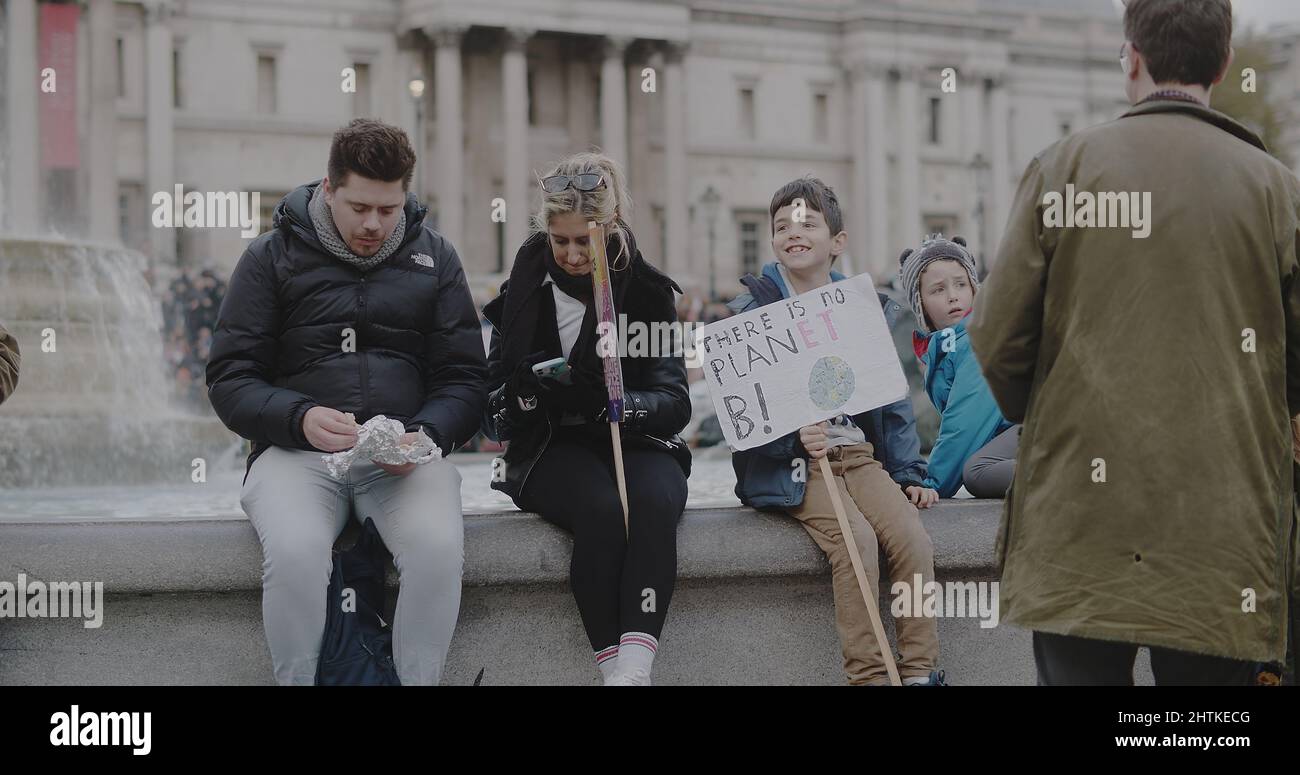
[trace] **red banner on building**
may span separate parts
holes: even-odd
[[[80,11],[79,5],[40,3],[38,97],[40,102],[39,121],[41,140],[41,164],[44,169],[76,169],[79,165],[79,154],[76,105],[76,74],[77,28]]]

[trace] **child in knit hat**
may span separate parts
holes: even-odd
[[[949,240],[940,235],[930,235],[917,250],[905,249],[900,258],[900,278],[920,329],[913,334],[914,351],[924,367],[926,392],[941,416],[939,434],[930,454],[926,486],[936,489],[943,498],[952,497],[963,485],[973,497],[1002,498],[1012,480],[1020,427],[1004,419],[981,372],[967,337],[966,324],[980,286],[974,259],[961,236]]]

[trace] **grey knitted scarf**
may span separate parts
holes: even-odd
[[[329,205],[326,202],[322,185],[318,185],[308,204],[308,211],[319,240],[326,249],[337,258],[361,271],[366,271],[382,263],[394,253],[401,244],[405,233],[406,217],[404,208],[392,233],[388,236],[374,255],[367,257],[359,256],[352,252],[342,238],[333,220]]]

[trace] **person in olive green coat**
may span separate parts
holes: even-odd
[[[1231,11],[1228,0],[1131,0],[1126,11],[1122,63],[1132,109],[1117,120],[1081,131],[1047,148],[1028,165],[968,336],[1004,416],[1023,425],[1017,471],[1005,505],[998,541],[1002,619],[1032,630],[1040,683],[1130,683],[1137,645],[1150,646],[1156,683],[1246,683],[1256,662],[1280,661],[1286,648],[1287,592],[1295,582],[1291,417],[1300,414],[1300,291],[1297,236],[1300,232],[1300,183],[1247,128],[1208,107],[1210,87],[1224,77],[1230,61]],[[1128,202],[1128,224],[1103,228],[1082,209],[1088,197],[1108,192],[1149,192]],[[1072,228],[1057,197],[1072,192],[1076,207]]]
[[[17,340],[0,324],[0,403],[4,403],[14,391],[17,385],[20,356]]]

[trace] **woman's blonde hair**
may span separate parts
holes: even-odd
[[[611,270],[625,269],[630,262],[628,226],[632,204],[621,168],[613,159],[598,152],[582,152],[563,159],[541,178],[559,175],[600,174],[604,179],[604,185],[596,190],[586,192],[570,187],[556,193],[548,193],[543,190],[541,207],[532,219],[534,231],[547,232],[553,217],[577,212],[585,220],[602,224],[619,239],[620,250],[611,262]],[[621,266],[617,266],[619,259],[626,259]]]

